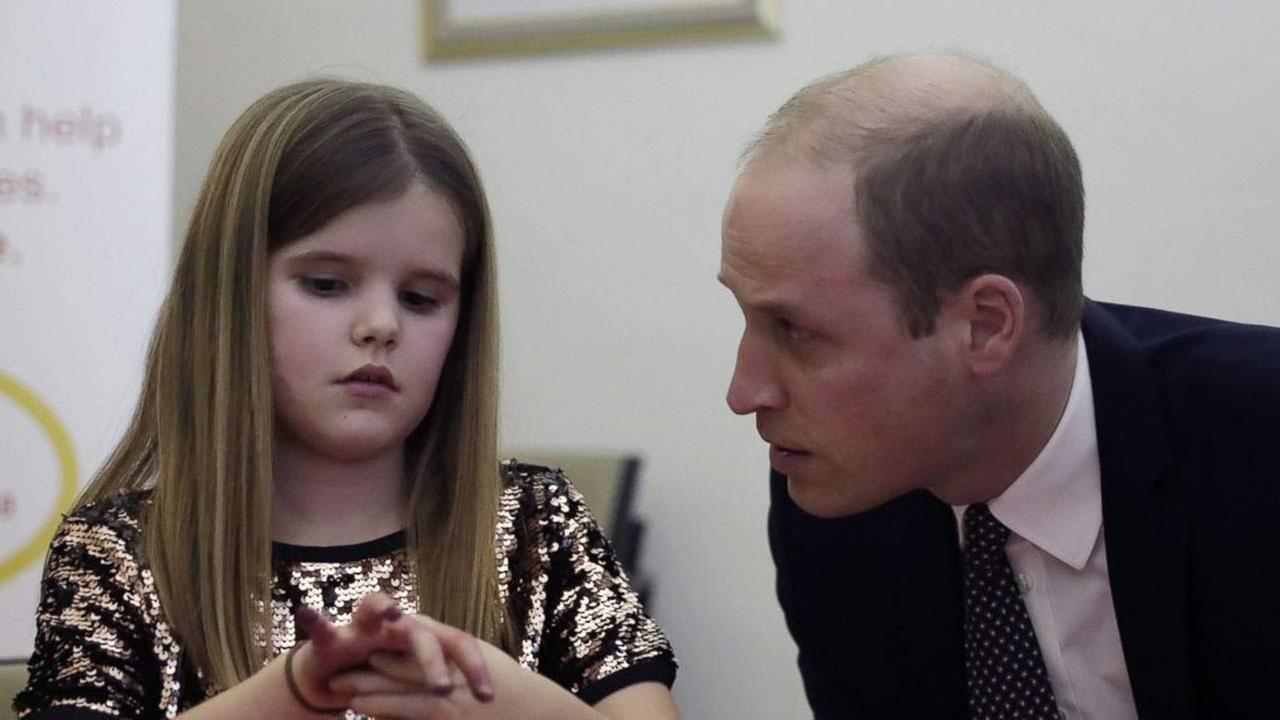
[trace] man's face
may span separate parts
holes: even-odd
[[[889,287],[870,276],[865,244],[854,219],[852,170],[821,169],[800,161],[756,159],[739,178],[724,214],[720,281],[735,295],[746,320],[727,400],[735,414],[756,414],[758,432],[770,446],[771,465],[789,478],[789,492],[799,506],[814,515],[830,517],[861,512],[911,490],[939,482],[964,433],[958,388],[963,369],[959,343],[947,341],[946,331],[918,339],[911,338]]]

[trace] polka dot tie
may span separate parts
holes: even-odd
[[[1028,612],[1021,598],[1004,548],[1011,531],[996,519],[984,503],[967,507],[963,517],[965,540],[964,562],[965,566],[965,664],[971,720],[1059,720],[1059,715],[1047,672]]]

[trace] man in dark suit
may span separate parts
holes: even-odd
[[[1067,137],[1021,81],[986,63],[963,55],[887,57],[808,85],[776,112],[750,149],[724,214],[721,280],[735,295],[747,320],[727,401],[737,414],[755,414],[774,468],[769,529],[781,603],[794,639],[810,704],[818,718],[1280,718],[1280,351],[1280,330],[1087,301],[1080,290],[1084,202],[1079,162]]]

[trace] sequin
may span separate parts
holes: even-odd
[[[13,704],[20,719],[47,708],[83,708],[111,718],[172,718],[216,692],[184,657],[183,649],[168,623],[142,552],[138,520],[147,492],[124,493],[79,510],[65,518],[53,542],[46,565],[28,685]],[[627,684],[646,680],[673,683],[676,665],[668,640],[645,611],[581,495],[559,471],[511,462],[503,464],[504,485],[496,527],[499,591],[520,633],[518,663],[547,676],[590,703]],[[271,600],[271,632],[255,627],[253,636],[264,644],[271,638],[271,656],[288,650],[298,639],[293,617],[300,604],[310,605],[338,624],[348,623],[359,599],[376,590],[392,595],[408,613],[417,610],[416,586],[401,534],[342,550],[365,548],[370,552],[339,560],[299,559],[277,545]]]

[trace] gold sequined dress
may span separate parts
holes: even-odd
[[[20,718],[172,718],[214,692],[184,657],[182,644],[171,631],[141,551],[140,510],[150,495],[146,491],[121,494],[67,515],[53,541],[45,569],[29,683],[13,704]],[[497,521],[500,589],[520,636],[519,664],[550,678],[590,704],[623,687],[647,680],[673,684],[676,665],[669,642],[647,614],[580,494],[559,471],[508,462],[503,467],[505,485]],[[272,653],[284,652],[296,642],[293,614],[303,604],[318,609],[339,625],[349,622],[355,604],[376,589],[394,596],[408,612],[418,608],[403,532],[364,543],[338,547],[274,546]]]

